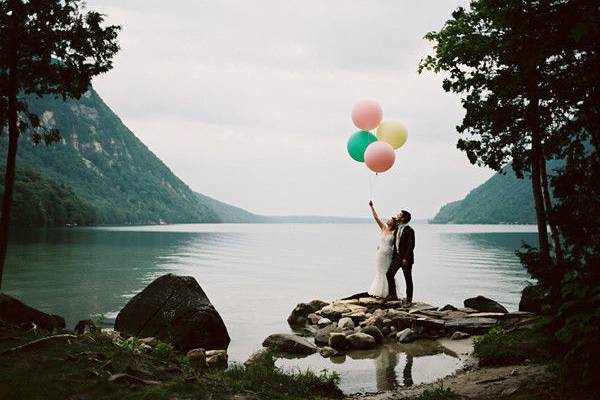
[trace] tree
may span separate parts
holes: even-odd
[[[78,98],[88,90],[92,77],[112,69],[112,57],[118,51],[117,36],[120,27],[113,25],[104,26],[104,16],[94,11],[85,12],[82,0],[0,0],[0,121],[8,121],[8,148],[0,225],[0,288],[6,253],[12,204],[18,136],[28,128],[32,130],[32,139],[36,144],[43,140],[47,144],[57,141],[60,137],[57,131],[44,129],[36,115],[29,113],[23,96],[34,94],[39,96],[52,95]]]
[[[427,33],[426,39],[435,42],[434,53],[421,61],[418,71],[429,70],[447,73],[443,81],[444,90],[462,95],[462,104],[466,112],[461,125],[456,128],[462,137],[458,140],[457,147],[466,152],[471,163],[492,168],[499,171],[509,164],[519,177],[530,174],[535,205],[540,254],[547,265],[551,262],[548,232],[548,214],[551,202],[545,161],[557,154],[561,142],[554,139],[557,127],[565,124],[569,114],[569,104],[546,87],[547,74],[552,73],[553,39],[557,34],[547,22],[557,17],[557,8],[549,2],[534,2],[526,0],[474,0],[468,9],[458,8],[440,31]],[[558,228],[551,223],[555,254],[562,254]]]

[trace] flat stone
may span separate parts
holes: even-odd
[[[463,307],[461,308],[457,308],[457,310],[455,311],[466,313],[468,314],[480,312],[478,310],[468,307]]]
[[[318,328],[323,328],[327,326],[332,324],[332,321],[328,318],[320,318],[317,323]]]
[[[343,314],[342,317],[345,318],[345,317],[350,318],[354,321],[355,324],[358,324],[363,321],[367,319],[366,313],[362,311],[351,311],[353,312]]]
[[[374,298],[372,297],[368,297],[364,298],[360,298],[359,301],[359,305],[364,306],[368,308],[372,308],[379,305],[383,304],[383,300]]]
[[[468,314],[467,318],[475,318],[479,317],[484,318],[505,319],[507,315],[508,314],[503,313],[483,312],[480,312],[476,313]]]
[[[348,336],[347,339],[353,349],[364,350],[371,349],[376,347],[376,342],[374,338],[370,335],[363,333],[359,332]]]
[[[422,327],[426,330],[443,330],[445,327],[446,321],[441,319],[419,318],[412,321],[413,326]]]
[[[437,307],[430,305],[426,303],[413,303],[413,305],[408,309],[410,314],[416,313],[420,311],[427,310],[437,310]]]
[[[272,348],[278,351],[285,353],[303,355],[313,354],[313,353],[317,352],[317,347],[304,338],[297,335],[284,333],[280,333],[276,334],[273,334],[267,337],[263,342],[264,347]]]
[[[415,340],[417,336],[413,330],[409,328],[407,328],[397,333],[396,337],[399,342],[402,343],[408,343]]]
[[[327,345],[329,342],[330,335],[333,333],[341,333],[342,331],[340,328],[335,325],[332,324],[318,330],[315,335],[314,340],[317,345]]]
[[[468,318],[464,318],[446,321],[445,328],[450,331],[460,331],[465,332],[471,334],[481,334],[485,333],[494,326],[498,322],[494,319],[490,318],[470,318],[466,317]]]
[[[315,313],[325,318],[328,318],[333,321],[337,321],[341,318],[343,314],[351,312],[349,308],[343,306],[329,305],[324,307],[320,310]]]
[[[424,315],[429,317],[438,318],[443,318],[447,316],[447,313],[442,311],[430,310],[421,310],[416,313],[417,314]]]

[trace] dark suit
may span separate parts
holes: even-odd
[[[386,275],[388,282],[390,297],[397,298],[397,294],[395,282],[395,276],[399,269],[402,268],[406,284],[406,293],[408,302],[412,302],[413,293],[412,270],[412,266],[414,262],[415,234],[413,229],[409,225],[405,225],[401,233],[399,241],[396,240],[396,235],[394,241],[392,260]],[[394,235],[400,234],[400,229],[398,229]],[[406,266],[403,262],[403,259],[407,261]]]

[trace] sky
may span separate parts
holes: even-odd
[[[492,170],[471,166],[464,153],[456,149],[456,127],[464,116],[458,96],[443,92],[440,77],[428,72],[417,74],[418,61],[431,51],[432,44],[422,38],[428,31],[439,30],[452,11],[466,1],[444,0],[308,0],[304,1],[254,0],[155,1],[151,0],[88,0],[88,8],[107,14],[109,22],[123,25],[119,38],[121,49],[110,72],[93,80],[96,90],[124,122],[169,168],[195,191],[264,215],[327,215],[360,217],[369,216],[368,200],[372,197],[381,216],[393,215],[402,208],[411,211],[414,218],[430,218],[447,202],[458,200],[493,174]],[[346,141],[356,130],[349,115],[354,104],[366,98],[380,102],[385,118],[402,120],[409,130],[408,142],[397,151],[394,168],[376,177],[362,164],[352,160],[346,152]]]

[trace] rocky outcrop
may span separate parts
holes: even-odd
[[[30,325],[34,324],[39,328],[49,331],[64,329],[65,327],[65,322],[64,318],[57,315],[48,314],[30,307],[13,297],[5,294],[0,294],[0,320],[13,324],[18,325],[26,324]]]
[[[208,350],[219,350],[228,348],[230,340],[225,324],[216,310],[196,280],[192,277],[167,274],[156,279],[141,292],[132,298],[118,314],[115,323],[115,329],[125,336],[148,337],[155,337],[162,341],[172,343],[177,349],[185,351],[197,348],[202,348]]]
[[[519,304],[519,311],[524,311],[536,313],[540,313],[542,309],[543,304],[547,301],[548,293],[539,285],[531,285],[524,288],[522,292],[521,298]]]
[[[297,328],[302,327],[308,323],[308,317],[312,314],[326,306],[329,303],[319,300],[313,300],[308,303],[299,303],[292,311],[290,315],[287,320],[289,325],[293,328]]]
[[[466,299],[463,306],[474,309],[480,312],[508,313],[507,309],[501,305],[497,302],[493,300],[480,295],[476,297]]]
[[[278,334],[273,334],[267,337],[263,342],[262,346],[284,353],[303,355],[307,355],[315,353],[318,351],[317,347],[302,337],[292,334],[280,333]]]

